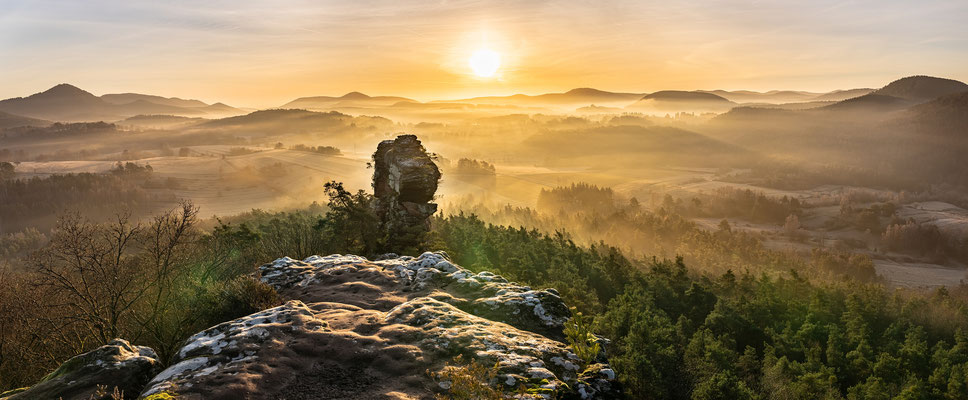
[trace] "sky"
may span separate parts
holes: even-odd
[[[356,90],[372,95],[399,95],[424,100],[503,94],[558,92],[577,87],[633,92],[649,92],[666,89],[791,90],[825,91],[861,87],[879,87],[907,75],[930,75],[968,81],[968,0],[770,1],[583,0],[545,1],[398,0],[282,1],[0,0],[0,98],[30,95],[60,83],[70,83],[96,94],[135,92],[223,102],[242,107],[274,107],[303,96],[337,95]],[[500,54],[501,65],[494,77],[476,77],[467,62],[472,53],[483,48]]]

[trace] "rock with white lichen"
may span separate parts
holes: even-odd
[[[0,396],[3,400],[54,399],[73,400],[71,399],[110,399],[115,392],[122,394],[126,399],[135,398],[145,385],[161,368],[161,364],[153,349],[146,347],[134,346],[122,339],[115,339],[105,345],[86,353],[77,356],[65,362],[35,385],[15,393],[7,392]]]
[[[179,352],[174,364],[153,379],[142,396],[166,393],[185,399],[235,398],[336,399],[432,398],[437,393],[445,393],[450,382],[435,380],[456,356],[496,368],[495,378],[486,383],[511,395],[524,388],[528,398],[552,398],[597,399],[622,398],[614,373],[605,362],[586,367],[560,338],[563,325],[571,315],[555,290],[535,290],[487,272],[473,273],[451,262],[443,251],[415,257],[389,255],[373,261],[354,255],[313,256],[300,261],[285,257],[259,267],[259,278],[291,301],[281,306],[216,326],[191,337]]]

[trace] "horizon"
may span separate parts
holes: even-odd
[[[556,91],[527,93],[514,92],[447,98],[423,98],[391,93],[369,93],[357,90],[341,93],[324,93],[295,97],[279,105],[271,106],[254,107],[246,104],[233,104],[217,99],[211,99],[200,96],[171,95],[158,93],[134,91],[100,92],[69,82],[61,82],[31,93],[7,97],[0,97],[0,100],[19,98],[24,98],[48,91],[62,85],[66,85],[86,92],[98,97],[109,95],[131,94],[157,96],[165,98],[187,100],[197,100],[212,105],[221,103],[231,106],[257,110],[278,108],[290,102],[305,98],[320,97],[328,97],[339,98],[354,94],[360,94],[370,97],[400,97],[424,103],[439,101],[457,101],[475,98],[497,98],[523,95],[532,97],[549,94],[564,94],[575,90],[588,89],[612,93],[626,93],[647,95],[664,91],[710,92],[723,91],[736,93],[743,92],[762,94],[767,94],[775,92],[793,92],[810,93],[819,95],[852,90],[878,89],[892,82],[906,78],[921,77],[938,78],[959,81],[948,77],[919,74],[896,78],[881,85],[866,87],[845,87],[825,91],[794,89],[781,89],[753,90],[741,88],[729,89],[716,88],[712,89],[691,89],[669,88],[650,91],[618,90],[608,90],[595,87],[581,86]]]
[[[65,82],[97,94],[130,92],[192,99],[254,108],[277,107],[297,98],[353,92],[406,97],[421,101],[518,94],[558,93],[584,86],[612,92],[650,93],[662,90],[787,90],[817,92],[878,87],[905,76],[926,75],[967,81],[968,26],[960,22],[968,15],[968,4],[937,1],[912,6],[901,2],[826,2],[806,4],[644,4],[622,0],[599,5],[540,2],[490,4],[475,1],[431,2],[405,6],[379,0],[358,4],[291,2],[288,7],[261,6],[255,2],[214,2],[204,6],[99,0],[82,4],[54,1],[11,1],[0,7],[0,51],[17,62],[0,64],[0,98],[24,97]],[[469,57],[482,49],[495,53],[499,64],[489,76],[476,76],[466,64]]]

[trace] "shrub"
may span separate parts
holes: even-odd
[[[589,319],[572,306],[572,318],[565,324],[564,333],[573,351],[586,366],[594,362],[601,350],[600,346],[595,335],[591,332]]]
[[[232,280],[217,282],[206,289],[201,298],[201,308],[204,312],[205,326],[210,326],[237,318],[279,305],[281,301],[275,290],[270,286],[247,276],[239,276]]]
[[[439,400],[500,400],[505,398],[502,392],[492,387],[489,382],[496,379],[498,364],[489,367],[475,360],[468,363],[464,362],[462,356],[458,355],[452,362],[447,364],[440,372],[431,374],[439,383],[441,387],[448,391],[447,395],[438,394],[434,397]]]

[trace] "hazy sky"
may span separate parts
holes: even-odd
[[[349,91],[410,96],[421,100],[490,94],[536,93],[582,87],[629,91],[652,91],[664,89],[794,89],[823,91],[840,88],[878,87],[904,75],[926,74],[968,81],[968,0],[772,1],[463,1],[347,0],[337,1],[274,1],[0,0],[0,98],[29,95],[65,81],[97,94],[129,91],[227,102],[234,105],[259,107],[276,106],[300,96],[342,94]],[[496,78],[474,78],[467,59],[480,47],[499,52],[503,62]]]

